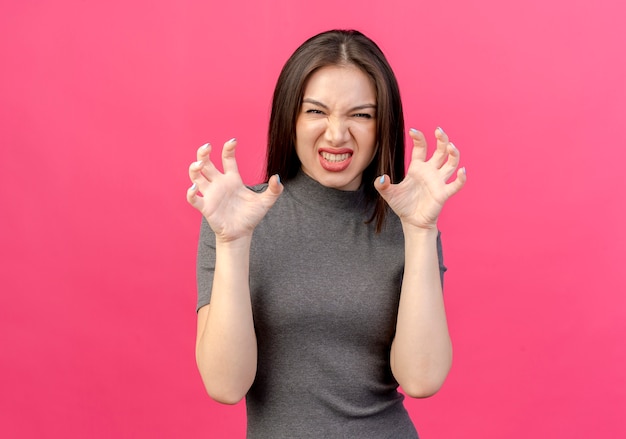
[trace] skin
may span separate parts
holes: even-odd
[[[331,66],[320,69],[309,78],[303,96],[303,104],[296,122],[296,152],[302,164],[303,171],[312,178],[325,186],[348,191],[357,190],[361,183],[362,174],[373,158],[376,150],[376,90],[370,78],[355,66]],[[330,164],[323,156],[332,158]],[[332,170],[326,169],[330,166]]]
[[[458,169],[460,153],[440,128],[435,131],[438,146],[431,158],[427,161],[427,144],[423,134],[415,129],[408,132],[413,141],[413,148],[411,162],[404,180],[398,184],[391,184],[387,176],[377,179],[375,187],[401,220],[405,239],[405,267],[395,335],[391,348],[391,368],[395,378],[408,395],[414,397],[428,397],[437,392],[444,382],[452,364],[452,348],[448,330],[439,271],[436,247],[437,229],[437,220],[445,202],[463,187],[466,181],[465,168]],[[456,179],[450,183],[446,182],[456,173]]]
[[[210,159],[211,146],[207,144],[198,150],[197,161],[191,164],[189,173],[193,186],[186,192],[189,203],[201,212],[216,235],[216,264],[210,305],[202,307],[198,313],[196,358],[201,377],[210,396],[219,402],[235,404],[246,395],[256,376],[257,347],[248,282],[250,246],[254,229],[284,190],[277,176],[270,178],[267,192],[255,193],[245,188],[238,171],[235,156],[236,140],[232,139],[222,149],[223,173],[218,171]],[[445,202],[467,182],[464,168],[458,170],[460,154],[441,129],[436,129],[437,148],[427,160],[427,145],[423,134],[415,129],[408,132],[413,141],[412,157],[405,180],[393,185],[388,176],[381,176],[372,183],[401,220],[405,239],[405,267],[395,336],[391,347],[390,360],[393,375],[408,396],[425,397],[432,395],[441,387],[451,366],[452,350],[446,319],[436,250],[437,220]],[[362,173],[374,155],[376,142],[374,89],[367,76],[353,66],[323,68],[311,77],[304,92],[304,102],[296,122],[297,145],[296,149],[305,173],[326,186],[344,190],[356,190],[361,183]],[[325,169],[320,158],[320,152],[346,152],[351,158],[348,165],[335,165],[343,170]]]

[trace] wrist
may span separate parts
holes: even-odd
[[[216,249],[220,249],[233,251],[242,250],[246,250],[250,248],[251,244],[252,234],[248,235],[245,235],[235,238],[230,237],[226,238],[220,237],[216,235]]]
[[[413,237],[420,238],[437,237],[439,231],[438,230],[436,223],[431,226],[426,227],[424,226],[418,226],[408,223],[402,222],[402,227],[405,237]]]
[[[402,227],[402,231],[403,229],[405,235],[408,233],[418,235],[422,235],[426,236],[439,233],[439,229],[437,227],[437,222],[427,226],[417,225],[407,222],[401,220]]]

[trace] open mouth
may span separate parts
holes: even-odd
[[[343,161],[347,159],[352,155],[347,153],[339,154],[334,154],[327,152],[323,151],[322,153],[321,151],[321,156],[327,161],[333,163],[339,162]]]
[[[319,152],[319,160],[322,167],[324,170],[332,172],[339,172],[345,170],[349,166],[353,156],[353,151],[344,149],[343,151],[335,153],[324,150]]]

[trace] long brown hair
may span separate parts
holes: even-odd
[[[373,179],[386,173],[395,184],[404,178],[404,145],[405,141],[403,113],[398,84],[394,74],[382,51],[372,40],[356,30],[331,30],[317,35],[304,42],[287,61],[279,76],[274,93],[269,127],[267,157],[266,180],[275,174],[279,174],[283,182],[291,180],[302,167],[295,150],[296,134],[296,119],[301,107],[305,87],[308,79],[314,72],[323,67],[337,65],[354,65],[366,73],[373,81],[376,91],[377,151],[371,163],[363,172],[362,180],[367,201],[375,204],[372,215],[367,222],[375,222],[377,232],[381,231],[387,212],[387,206],[374,187]]]

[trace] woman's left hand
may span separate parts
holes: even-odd
[[[437,147],[431,158],[427,160],[427,143],[423,134],[417,130],[411,129],[410,136],[413,140],[413,148],[411,162],[403,182],[392,184],[386,174],[376,179],[375,186],[383,198],[400,218],[403,223],[426,229],[435,229],[437,225],[437,219],[446,201],[463,187],[466,181],[465,167],[457,170],[460,159],[460,154],[457,148],[451,143],[442,129],[438,128],[435,132],[437,140]],[[456,178],[448,184],[448,182],[456,170]]]

